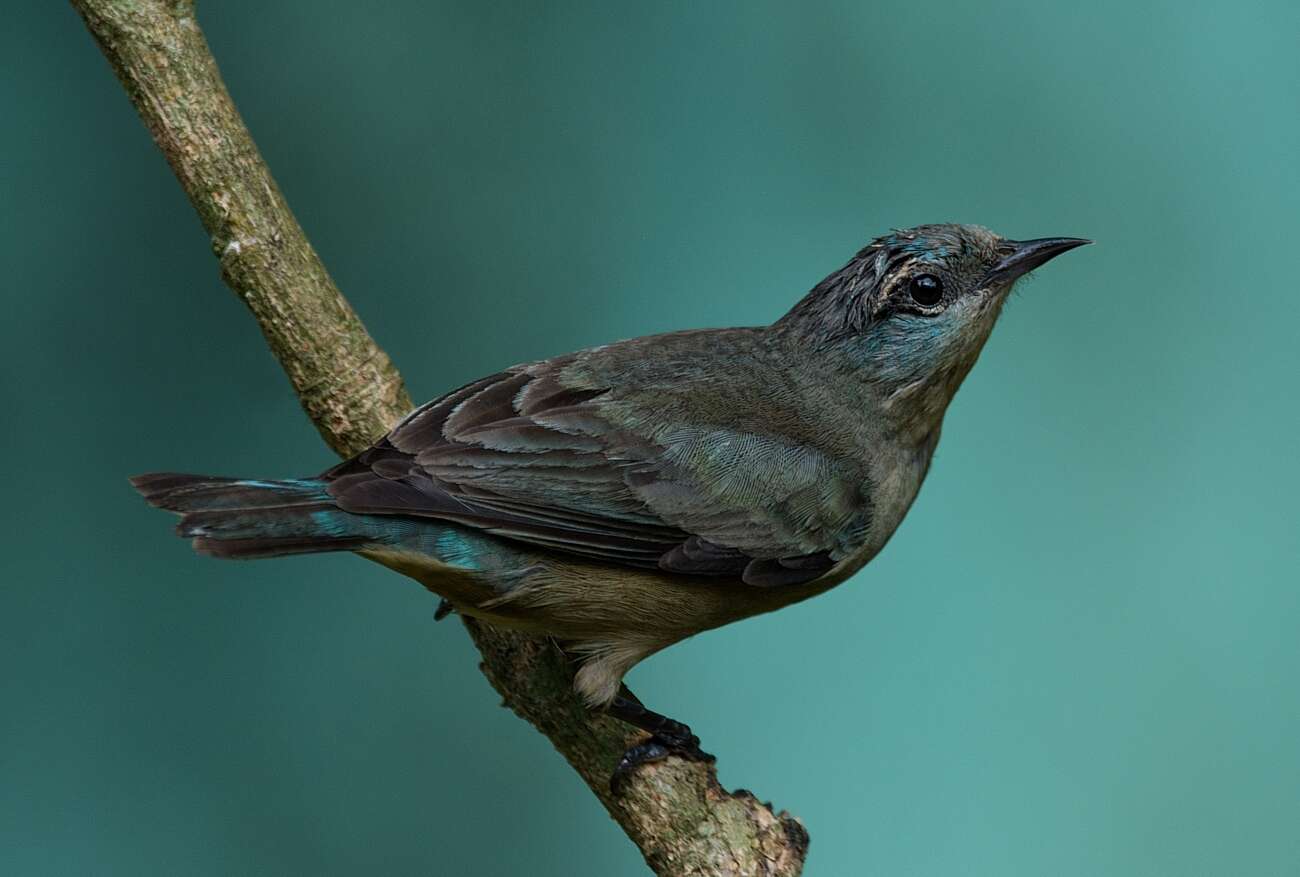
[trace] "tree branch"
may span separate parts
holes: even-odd
[[[344,457],[366,448],[412,407],[399,374],[331,280],[270,175],[228,93],[196,20],[192,0],[72,0],[176,175],[210,236],[225,282],[248,305],[313,423],[331,448]],[[642,768],[614,798],[607,783],[620,754],[639,736],[626,724],[587,712],[572,692],[572,667],[551,644],[466,619],[465,624],[483,656],[482,670],[510,708],[550,738],[660,875],[764,875],[792,877],[801,871],[808,840],[802,825],[785,813],[777,814],[746,791],[730,793],[719,787],[713,767],[674,758]]]

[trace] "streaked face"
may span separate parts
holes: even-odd
[[[1007,240],[977,225],[938,224],[898,231],[874,240],[841,269],[829,275],[773,327],[777,334],[795,337],[800,345],[844,347],[857,362],[863,379],[905,396],[927,387],[927,408],[946,402],[972,366],[989,335],[1011,287],[1019,277],[1062,252],[1088,242],[1071,238],[1048,238],[1025,241]]]
[[[893,233],[872,243],[836,277],[849,286],[856,280],[856,294],[843,298],[850,310],[845,324],[852,327],[850,342],[864,359],[864,374],[885,391],[889,407],[897,408],[912,399],[922,416],[941,414],[980,353],[1016,280],[1056,255],[1088,241],[1063,237],[1012,242],[978,226],[930,225]]]
[[[872,375],[883,382],[903,384],[940,378],[958,371],[957,381],[968,371],[990,333],[1015,278],[995,275],[995,268],[1014,248],[992,233],[976,226],[924,226],[881,238],[868,249],[874,282],[863,294],[857,305],[865,309],[861,338],[873,364]]]

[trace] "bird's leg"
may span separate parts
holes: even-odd
[[[610,781],[611,791],[617,794],[621,784],[639,765],[661,760],[673,754],[688,760],[712,762],[716,757],[701,750],[698,739],[687,725],[647,709],[624,684],[606,710],[609,715],[650,733],[648,739],[629,748],[623,755],[615,769]]]
[[[444,598],[440,598],[439,603],[435,611],[434,616],[434,621],[441,621],[450,614],[455,611],[452,603]]]

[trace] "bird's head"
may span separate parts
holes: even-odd
[[[833,348],[847,353],[864,380],[878,388],[886,406],[928,420],[940,416],[978,356],[1015,281],[1057,255],[1090,241],[1076,238],[1005,239],[984,228],[970,225],[934,224],[897,231],[877,239],[857,253],[847,265],[825,279],[772,328],[780,335],[811,346]]]

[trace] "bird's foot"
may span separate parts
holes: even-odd
[[[715,756],[701,750],[699,738],[685,724],[667,719],[649,738],[631,747],[625,752],[615,768],[610,780],[611,793],[617,796],[630,776],[642,765],[663,760],[673,755],[687,760],[709,763],[716,762]]]

